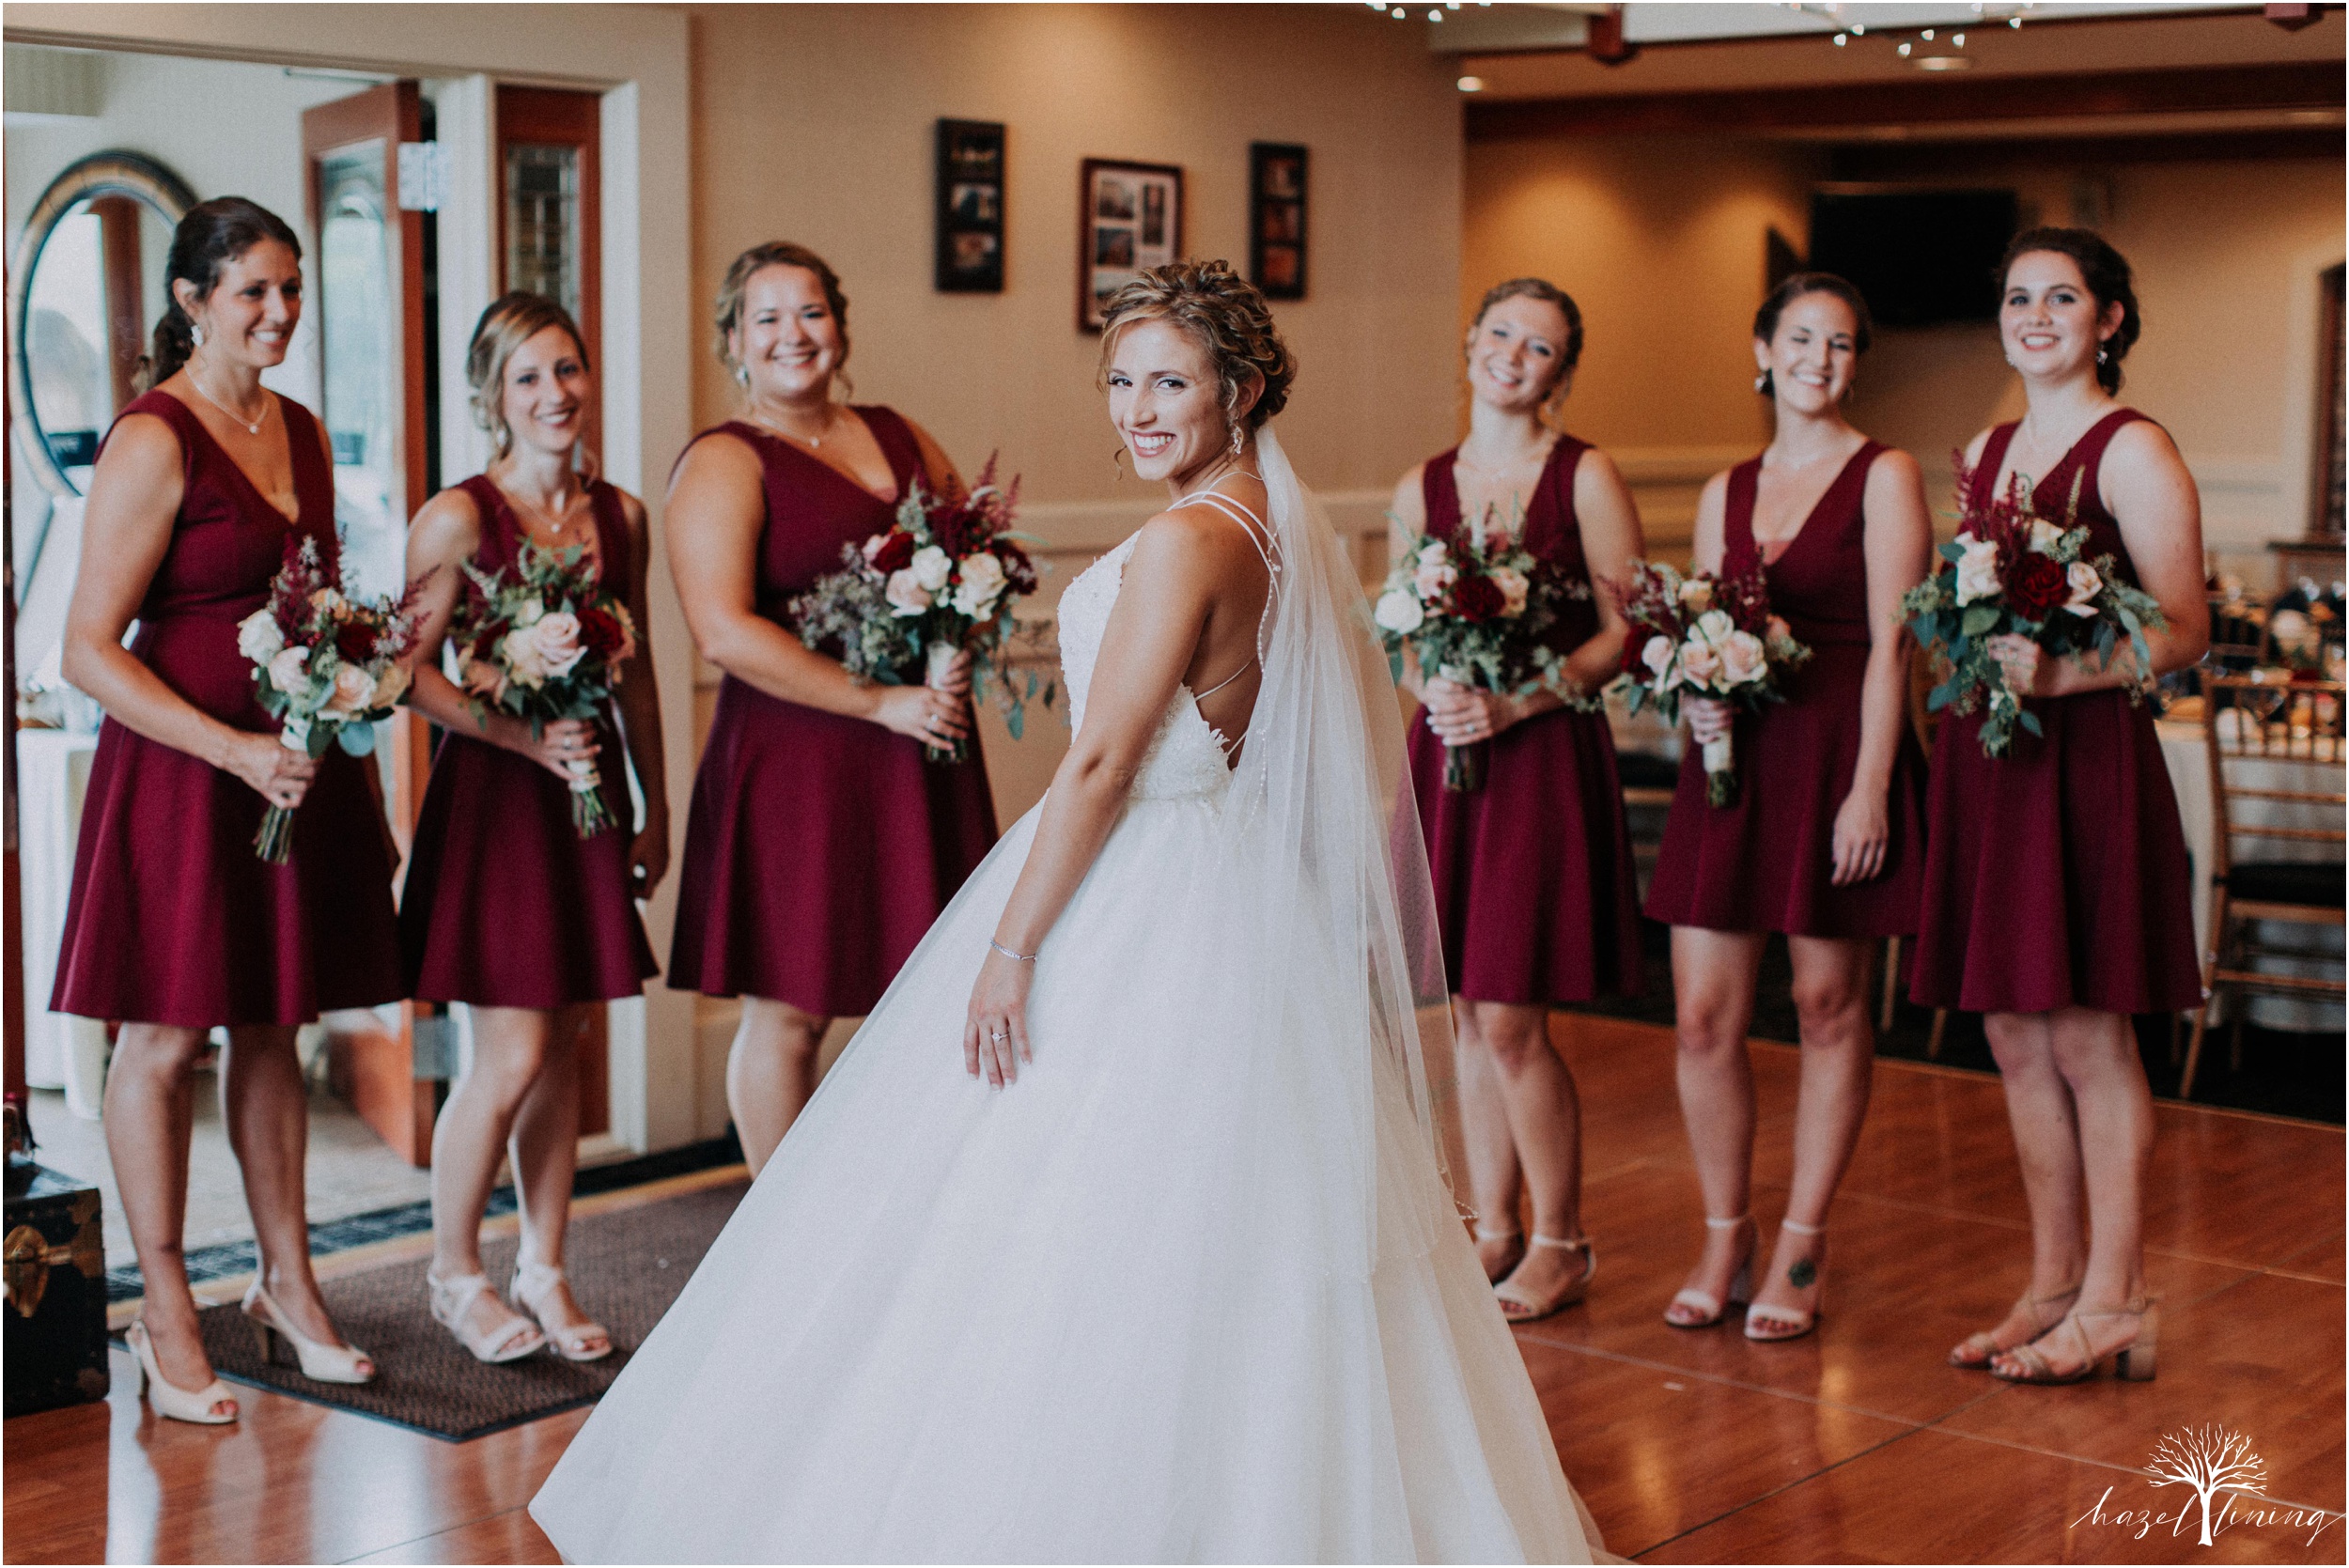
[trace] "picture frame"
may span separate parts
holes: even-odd
[[[1006,203],[1006,128],[1003,123],[942,118],[937,121],[934,288],[949,293],[1002,293],[1004,287],[1004,243]]]
[[[1269,300],[1303,300],[1307,295],[1309,148],[1302,145],[1256,142],[1250,144],[1250,280]]]
[[[1088,157],[1081,164],[1077,282],[1077,318],[1080,332],[1099,333],[1103,324],[1102,308],[1108,299],[1141,272],[1183,256],[1184,172],[1181,166]]]

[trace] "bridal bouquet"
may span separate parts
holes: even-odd
[[[1811,649],[1794,639],[1785,621],[1771,613],[1760,564],[1741,575],[1681,574],[1667,565],[1635,560],[1627,584],[1617,591],[1630,627],[1625,648],[1624,672],[1615,683],[1631,713],[1651,704],[1667,722],[1677,723],[1683,695],[1715,698],[1750,710],[1781,698],[1777,687],[1781,676],[1812,657]],[[1736,786],[1733,738],[1726,734],[1703,745],[1708,804],[1723,807],[1735,798]]]
[[[636,629],[623,599],[604,589],[582,545],[554,551],[525,543],[515,565],[490,575],[466,564],[467,590],[450,630],[460,683],[485,722],[489,707],[527,721],[535,740],[551,721],[594,721],[603,714],[636,647]],[[589,838],[613,824],[594,758],[568,763],[571,816],[579,837]]]
[[[253,663],[259,706],[281,721],[280,744],[316,760],[335,745],[355,757],[373,751],[373,722],[386,717],[410,682],[405,660],[414,649],[421,623],[412,588],[400,599],[355,600],[327,576],[316,537],[303,534],[288,540],[284,564],[272,582],[266,605],[238,624],[238,650]],[[255,840],[256,852],[268,863],[284,864],[290,855],[293,808],[271,805]]]
[[[2016,633],[2035,643],[2048,657],[2095,658],[2099,668],[2108,666],[2124,635],[2133,646],[2140,672],[2153,667],[2143,631],[2168,625],[2154,597],[2121,580],[2111,554],[2084,559],[2088,529],[2074,525],[2080,484],[2077,479],[2061,522],[2036,516],[2030,492],[2018,476],[2007,493],[1982,505],[1965,505],[1956,539],[1941,546],[1935,573],[1906,595],[1901,608],[1919,642],[1934,649],[1951,671],[1928,696],[1928,709],[1969,713],[1987,706],[1979,737],[1985,755],[2004,755],[2017,725],[2034,737],[2043,734],[2040,720],[2023,706],[1985,644],[1996,636]],[[1961,498],[1970,495],[1970,475],[1960,460],[1957,484]]]
[[[1587,598],[1590,590],[1534,555],[1487,519],[1487,526],[1460,529],[1450,540],[1412,535],[1376,603],[1373,614],[1399,681],[1405,647],[1412,649],[1423,671],[1457,684],[1516,696],[1548,685],[1576,708],[1595,708],[1596,701],[1566,694],[1556,685],[1563,662],[1557,652],[1540,641],[1569,599]],[[1443,787],[1455,793],[1483,788],[1488,752],[1482,745],[1447,748]]]
[[[843,568],[821,578],[787,606],[805,646],[834,652],[855,678],[885,684],[906,684],[917,669],[924,683],[940,687],[961,653],[974,655],[974,690],[983,696],[993,684],[1012,738],[1022,737],[1026,701],[1053,704],[1057,686],[1028,674],[1023,690],[1016,684],[1005,651],[1016,632],[1014,602],[1036,590],[1039,572],[1022,545],[1035,540],[1012,529],[1019,481],[1004,489],[994,482],[996,461],[991,456],[974,489],[953,501],[910,482],[890,530],[842,549]],[[926,747],[926,759],[942,765],[965,761],[968,747],[959,742],[948,748]]]

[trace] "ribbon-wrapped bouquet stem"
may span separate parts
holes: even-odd
[[[388,716],[410,681],[406,661],[415,647],[421,626],[413,587],[400,600],[353,598],[328,576],[316,537],[302,534],[288,540],[284,564],[272,582],[267,603],[238,625],[239,649],[253,664],[258,704],[280,721],[279,740],[286,748],[317,760],[335,745],[351,756],[366,755],[374,748],[373,723]],[[268,863],[284,864],[290,858],[293,808],[271,805],[256,836],[255,850]]]
[[[1793,637],[1786,622],[1770,612],[1765,577],[1759,562],[1743,574],[1682,574],[1668,565],[1641,560],[1633,562],[1627,582],[1617,590],[1629,628],[1625,646],[1624,672],[1614,684],[1631,713],[1651,705],[1668,723],[1677,723],[1684,695],[1708,696],[1750,711],[1782,698],[1778,687],[1782,676],[1812,657],[1812,650]],[[1726,732],[1702,747],[1710,806],[1725,806],[1736,798],[1734,740]]]
[[[958,659],[972,654],[974,691],[982,697],[993,692],[1014,740],[1023,736],[1025,702],[1035,699],[1049,707],[1057,696],[1057,683],[1029,673],[1021,683],[1013,673],[1006,651],[1018,632],[1015,601],[1036,591],[1039,573],[1024,546],[1037,541],[1012,529],[1019,481],[1006,488],[995,484],[996,459],[990,458],[975,487],[959,499],[935,494],[915,479],[900,502],[893,528],[843,549],[843,567],[821,578],[787,606],[804,645],[833,654],[858,680],[899,686],[916,680],[936,689],[945,686]],[[966,744],[925,748],[927,761],[947,765],[966,760]]]

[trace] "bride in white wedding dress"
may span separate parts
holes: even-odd
[[[1404,777],[1401,715],[1352,562],[1267,428],[1294,372],[1261,296],[1219,262],[1146,272],[1112,300],[1103,351],[1111,413],[1139,475],[1167,481],[1176,502],[1067,585],[1059,610],[1074,740],[1045,801],[1014,827],[939,920],[807,1107],[679,1298],[579,1433],[531,1512],[571,1561],[1589,1561],[1599,1548],[1442,1177],[1421,1060],[1423,1034],[1447,1027],[1425,865]]]

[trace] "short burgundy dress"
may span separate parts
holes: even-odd
[[[722,685],[699,767],[683,856],[669,986],[716,996],[744,995],[784,1001],[818,1017],[863,1016],[998,836],[991,795],[975,737],[961,765],[929,763],[923,743],[869,722],[785,701],[728,675]],[[841,566],[842,547],[890,528],[896,509],[834,469],[755,426],[732,421],[715,428],[752,445],[764,466],[767,516],[758,549],[757,611],[786,623],[787,600]],[[912,429],[889,408],[857,409],[888,459],[900,496],[924,470]]]
[[[1980,713],[1946,721],[1934,746],[1928,803],[1929,835],[1912,994],[1921,1004],[1979,1012],[2037,1013],[2070,1006],[2123,1014],[2181,1011],[2200,1004],[2201,978],[2192,929],[2190,868],[2177,806],[2150,711],[2118,689],[2028,702],[2046,732],[2035,737],[2017,728],[2005,757],[1985,757],[1979,743]],[[2089,557],[2111,552],[2124,577],[2136,575],[2120,529],[2098,497],[2097,468],[2113,435],[2143,414],[2119,409],[2092,427],[2038,484],[2034,499],[2045,516],[2060,518],[2080,473],[2077,522],[2090,528]],[[1993,429],[1975,471],[1973,502],[1987,501],[2016,426]]]
[[[329,750],[294,817],[288,863],[265,863],[253,848],[268,802],[244,782],[192,754],[143,737],[110,717],[101,725],[86,797],[51,1010],[84,1017],[197,1028],[303,1024],[327,1010],[375,1005],[403,997],[391,885],[395,850],[366,760]],[[263,496],[184,403],[159,390],[142,396],[122,411],[163,418],[180,443],[185,490],[169,545],[142,601],[132,653],[187,702],[233,728],[274,735],[280,726],[255,700],[254,665],[238,650],[238,622],[262,607],[295,528],[318,539],[330,571],[339,570],[333,479],[312,414],[280,396],[300,515],[292,523]]]
[[[1736,717],[1733,733],[1737,795],[1726,807],[1709,805],[1704,772],[1693,746],[1685,755],[1645,908],[1649,917],[1672,925],[1856,940],[1914,933],[1924,846],[1925,759],[1904,716],[1888,792],[1889,838],[1882,870],[1868,881],[1833,886],[1833,824],[1852,786],[1860,749],[1862,691],[1872,644],[1866,578],[1864,503],[1868,475],[1883,446],[1869,441],[1849,459],[1776,561],[1763,565],[1772,608],[1813,654],[1781,688],[1785,700]],[[1752,522],[1761,458],[1731,470],[1726,501],[1724,568],[1748,570],[1759,555]]]
[[[1469,1000],[1536,1005],[1587,1001],[1605,994],[1637,995],[1642,969],[1635,869],[1610,733],[1604,714],[1557,709],[1517,723],[1490,741],[1484,788],[1460,794],[1443,788],[1445,749],[1422,713],[1409,729],[1408,745],[1416,803],[1426,838],[1451,991]],[[1587,443],[1562,434],[1548,458],[1524,515],[1525,548],[1562,568],[1569,581],[1591,586],[1574,501],[1574,476]],[[1429,537],[1449,538],[1463,520],[1454,474],[1456,449],[1429,459],[1423,469],[1423,489]],[[1600,624],[1595,599],[1569,600],[1548,639],[1562,655],[1595,635]]]
[[[436,746],[400,903],[400,936],[411,994],[418,1000],[544,1010],[635,995],[658,968],[635,907],[629,854],[634,815],[627,782],[627,757],[618,725],[608,711],[599,722],[599,768],[613,826],[583,840],[572,824],[569,787],[533,760],[462,731],[443,731]],[[525,535],[505,494],[485,475],[458,486],[473,500],[481,520],[474,567],[490,575],[515,566]],[[630,539],[618,490],[599,480],[589,488],[602,582],[631,582]]]

